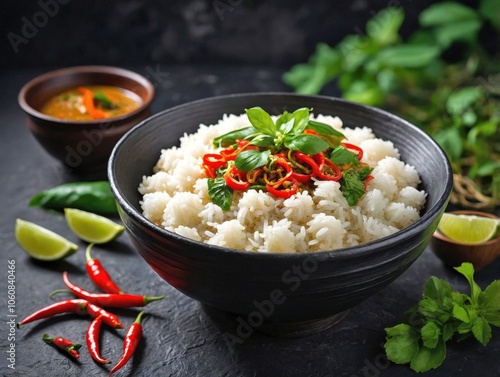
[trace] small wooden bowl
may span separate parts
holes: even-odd
[[[105,66],[80,66],[60,69],[43,74],[33,79],[23,86],[18,97],[19,104],[28,116],[28,127],[37,140],[48,153],[60,161],[71,170],[79,172],[100,171],[105,172],[108,159],[115,144],[127,131],[150,115],[150,107],[155,92],[153,84],[143,76],[131,71],[117,67]],[[51,96],[82,85],[108,85],[126,89],[138,95],[142,100],[142,104],[135,110],[123,115],[110,118],[85,121],[75,121],[48,116],[39,111],[42,106]]]
[[[466,244],[449,239],[436,229],[430,242],[430,248],[445,264],[451,267],[459,266],[464,262],[469,262],[473,264],[476,271],[481,269],[494,261],[500,254],[500,236],[489,241],[479,244]],[[470,210],[465,210],[461,211],[454,211],[449,213],[456,214],[473,215],[499,219],[493,214]]]

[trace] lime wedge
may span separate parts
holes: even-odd
[[[118,237],[123,232],[124,227],[103,216],[77,209],[71,208],[65,208],[64,211],[67,222],[72,231],[81,239],[90,243],[101,244],[111,241]]]
[[[77,251],[78,246],[65,238],[45,228],[31,222],[19,219],[17,218],[15,228],[15,237],[21,247],[32,257],[39,260],[48,261],[53,261],[65,258]]]
[[[459,215],[448,213],[444,213],[438,226],[438,230],[445,236],[455,241],[470,244],[477,244],[485,242],[493,238],[496,234],[496,230],[500,220],[491,218],[472,215]]]

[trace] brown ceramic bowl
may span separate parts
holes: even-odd
[[[475,270],[479,270],[491,263],[500,255],[500,237],[497,237],[487,242],[474,245],[462,243],[451,240],[436,230],[430,242],[430,246],[433,252],[447,265],[451,267],[459,266],[464,262],[471,262],[474,266]],[[449,213],[458,214],[473,215],[499,219],[495,215],[488,213],[470,210],[464,210],[462,211],[454,211]]]
[[[60,69],[43,74],[26,83],[19,93],[18,102],[28,116],[28,126],[31,132],[47,152],[72,170],[79,171],[104,171],[110,154],[117,141],[131,128],[150,115],[150,105],[154,96],[154,86],[144,77],[134,72],[122,68],[106,66],[79,66]],[[107,85],[126,89],[135,93],[142,99],[142,103],[137,109],[122,116],[88,121],[75,121],[56,118],[44,114],[39,111],[42,106],[49,98],[62,92],[83,85]]]

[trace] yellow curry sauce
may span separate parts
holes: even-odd
[[[112,86],[91,86],[83,86],[68,90],[54,96],[47,101],[42,107],[40,111],[45,114],[54,117],[62,119],[78,121],[86,121],[116,117],[124,115],[138,108],[142,104],[142,99],[136,94],[125,89]]]

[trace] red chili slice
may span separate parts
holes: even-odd
[[[258,177],[264,170],[261,168],[252,170],[251,171],[246,173],[246,180],[251,184],[255,183]]]
[[[273,164],[278,166],[285,170],[286,174],[276,181],[269,181],[267,177],[267,173],[264,177],[264,180],[268,186],[269,185],[270,185],[276,188],[283,184],[286,181],[290,178],[293,172],[292,169],[285,158],[281,155],[275,155],[275,157],[278,156],[278,158],[274,160]]]
[[[312,174],[306,174],[298,173],[294,171],[291,175],[291,178],[295,179],[297,182],[302,183],[306,183],[310,181],[312,177]]]
[[[301,152],[297,152],[294,157],[300,162],[304,164],[306,164],[310,166],[313,172],[312,176],[313,175],[317,175],[318,172],[320,172],[319,167],[316,161],[311,157]]]
[[[206,174],[209,178],[214,179],[216,178],[216,174],[215,169],[212,168],[212,167],[205,165],[203,165],[204,170]]]
[[[369,175],[365,178],[364,183],[364,190],[366,193],[367,189],[367,186],[370,181],[374,179],[374,176],[370,175]]]
[[[326,158],[320,153],[313,155],[314,159],[318,165],[318,171],[316,172],[316,176],[321,179],[324,180],[339,181],[342,177],[342,173],[339,167],[330,160]],[[335,174],[327,174],[331,171]]]
[[[319,136],[319,134],[315,131],[311,129],[306,129],[305,131],[304,129],[304,134],[308,134],[316,136]]]
[[[239,171],[233,164],[230,168],[229,167],[224,175],[225,181],[228,187],[234,190],[245,191],[249,188],[251,184],[243,179],[246,178],[246,173]]]
[[[362,159],[363,155],[363,150],[359,147],[353,144],[347,143],[341,143],[345,148],[353,150],[359,153],[358,154],[357,158],[359,162]]]
[[[292,178],[292,180],[287,182],[291,182],[293,187],[289,188],[285,188],[281,189],[274,187],[270,185],[266,185],[266,187],[269,193],[277,197],[283,198],[285,199],[289,198],[297,192],[298,188],[298,184],[296,180]],[[285,182],[283,182],[282,187],[283,185]]]
[[[205,154],[203,157],[203,161],[205,165],[210,167],[216,170],[225,165],[226,163],[222,155],[218,154]]]
[[[219,152],[222,157],[223,157],[225,161],[230,161],[235,160],[236,157],[239,152],[237,149],[236,151],[233,145],[230,146]]]

